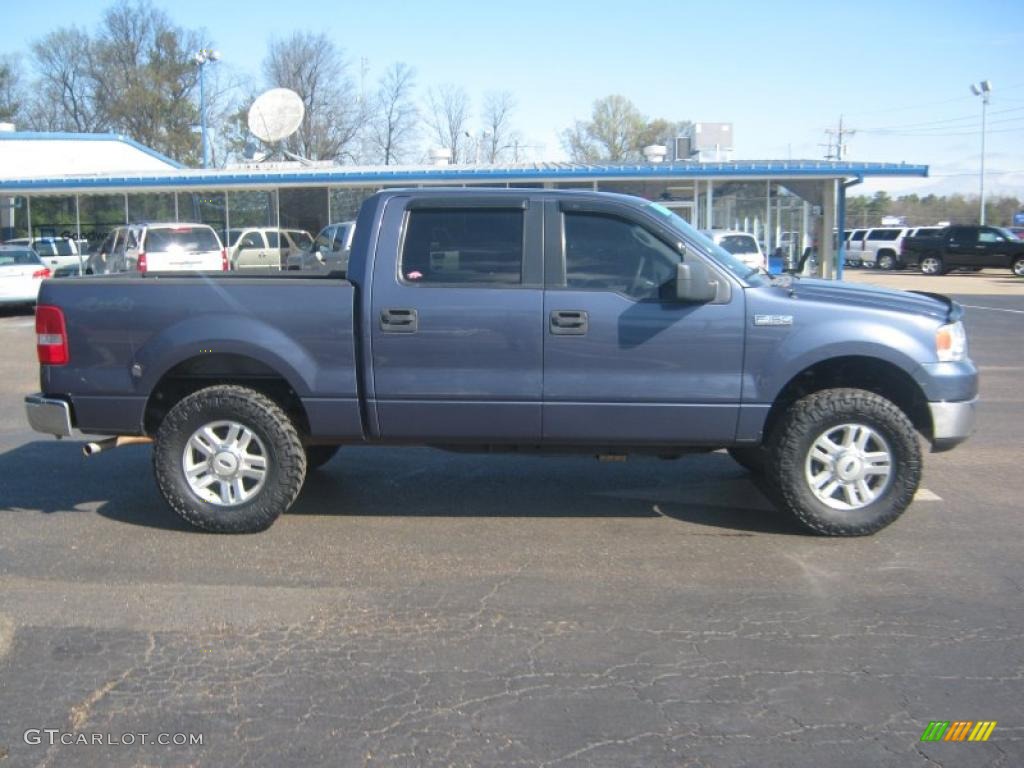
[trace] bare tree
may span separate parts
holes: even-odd
[[[16,61],[13,57],[5,56],[0,58],[0,122],[15,121],[20,115],[22,104],[20,88],[20,74]]]
[[[308,159],[344,161],[354,159],[360,131],[363,125],[365,110],[352,79],[343,53],[326,34],[299,31],[286,38],[272,41],[263,65],[265,75],[269,85],[293,89],[302,99],[305,106],[305,115],[299,130],[284,143],[288,150]]]
[[[485,159],[492,164],[505,159],[518,144],[521,136],[511,127],[511,117],[515,107],[515,99],[509,91],[489,93],[485,96],[482,115],[483,135],[483,144]]]
[[[427,117],[428,124],[440,146],[451,150],[453,162],[469,162],[472,142],[463,141],[469,137],[466,127],[470,114],[470,100],[463,88],[447,84],[428,92],[429,113]]]
[[[193,133],[192,126],[199,121],[193,97],[198,81],[198,69],[192,59],[195,52],[209,46],[200,33],[175,26],[166,14],[146,0],[120,0],[106,12],[93,48],[92,74],[96,91],[96,110],[113,129],[123,132],[140,142],[181,161],[196,162],[199,152],[199,137]]]
[[[369,125],[369,140],[379,159],[386,165],[401,161],[408,145],[413,138],[416,130],[418,111],[412,97],[415,81],[415,71],[406,64],[399,62],[392,65],[381,78],[376,95],[375,114]]]
[[[66,27],[55,30],[30,45],[37,76],[33,85],[34,102],[31,108],[30,121],[36,129],[51,131],[93,132],[105,129],[108,124],[102,112],[96,108],[96,79],[93,72],[92,40],[86,31],[73,27]]]

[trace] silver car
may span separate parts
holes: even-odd
[[[313,244],[311,249],[289,255],[286,264],[286,269],[292,270],[347,271],[348,261],[355,229],[356,221],[347,221],[328,225],[319,234]]]

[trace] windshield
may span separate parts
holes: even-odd
[[[145,244],[145,250],[153,252],[160,252],[172,250],[178,250],[194,252],[219,251],[221,247],[213,230],[207,226],[199,227],[182,226],[171,229],[152,229],[148,231]]]
[[[669,226],[687,239],[696,241],[713,257],[716,262],[740,279],[751,285],[757,286],[766,284],[766,278],[757,270],[752,268],[724,248],[717,245],[668,208],[658,203],[648,203],[647,208],[656,213]]]
[[[1014,241],[1020,238],[1010,230],[1005,228],[996,228],[999,233],[1009,241]]]

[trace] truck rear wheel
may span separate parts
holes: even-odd
[[[806,396],[791,406],[779,425],[773,447],[773,470],[784,507],[806,527],[817,533],[835,536],[858,536],[874,533],[896,520],[910,504],[920,482],[921,456],[915,429],[905,414],[892,402],[877,394],[857,389],[828,389]]]
[[[153,461],[157,485],[170,507],[192,525],[211,532],[244,533],[264,530],[292,505],[302,487],[307,467],[306,453],[294,424],[279,406],[266,396],[242,386],[220,385],[199,390],[177,403],[166,416],[157,432]]]
[[[887,271],[893,270],[898,266],[898,261],[894,253],[890,251],[883,251],[878,254],[877,263],[879,269]]]

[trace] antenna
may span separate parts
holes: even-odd
[[[274,88],[265,92],[255,99],[248,112],[247,122],[250,132],[265,143],[271,144],[281,141],[290,136],[300,127],[305,114],[305,108],[302,99],[295,91],[284,88]]]

